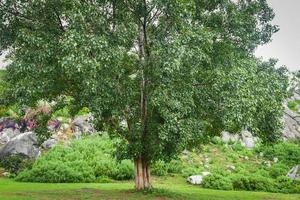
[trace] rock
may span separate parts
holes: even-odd
[[[19,129],[7,128],[5,129],[3,129],[1,133],[0,131],[0,144],[5,144],[7,143],[13,138],[20,134],[20,133]]]
[[[287,106],[285,103],[284,108],[284,112],[283,121],[285,125],[284,127],[283,134],[283,139],[288,140],[300,139],[300,118],[299,114],[296,113],[291,111]]]
[[[209,175],[211,173],[209,172],[202,172],[202,175],[196,175],[190,176],[187,178],[187,182],[188,182],[194,185],[198,185],[202,183],[204,177]]]
[[[18,135],[10,140],[0,151],[0,159],[13,155],[19,155],[25,158],[34,159],[35,159],[39,156],[40,152],[40,150],[38,146],[37,145],[37,137],[35,133],[31,132],[28,132]]]
[[[222,141],[226,143],[231,142],[237,142],[239,140],[239,136],[236,134],[232,134],[226,131],[224,131],[221,133],[221,137]]]
[[[8,118],[4,118],[0,119],[0,132],[1,132],[5,129],[12,129],[16,130],[14,129],[18,128],[18,124],[12,119]]]
[[[233,165],[227,165],[227,169],[231,171],[235,171],[236,167]]]
[[[48,129],[53,132],[58,130],[61,126],[61,122],[60,121],[56,119],[57,120],[50,120],[48,123]]]
[[[4,172],[2,175],[5,177],[10,177],[11,174],[8,172]]]
[[[190,154],[190,152],[189,151],[185,149],[182,153],[183,155],[187,155],[186,156]]]
[[[287,176],[293,180],[300,180],[300,165],[298,165],[294,166],[288,173]]]
[[[224,131],[221,134],[222,141],[226,143],[233,142],[239,142],[244,146],[247,148],[254,148],[256,143],[258,140],[258,138],[254,137],[251,132],[245,130],[238,134],[234,134]]]
[[[248,132],[250,131],[245,130],[241,132],[241,135],[240,140],[241,144],[247,148],[249,148],[250,149],[255,147],[255,144],[257,140],[255,137],[253,137],[252,133]]]
[[[74,119],[72,123],[73,124],[74,132],[78,134],[73,134],[78,137],[79,137],[83,134],[90,134],[95,132],[92,121],[93,121],[93,117],[90,115],[86,115],[84,116],[80,116]]]
[[[58,140],[54,138],[51,138],[49,139],[44,142],[43,141],[42,147],[45,149],[50,149],[54,147],[58,142]]]

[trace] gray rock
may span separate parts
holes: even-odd
[[[297,113],[293,112],[285,105],[284,108],[284,112],[283,121],[285,125],[284,127],[283,134],[283,139],[287,140],[294,139],[300,139],[300,117]]]
[[[300,180],[300,165],[298,165],[294,166],[288,173],[287,176],[293,180]]]
[[[44,142],[43,141],[42,147],[45,149],[50,149],[54,147],[58,142],[58,140],[53,138],[51,138],[49,139]]]
[[[187,182],[188,182],[194,185],[198,185],[202,183],[203,181],[203,179],[204,177],[209,175],[211,173],[209,172],[202,172],[202,175],[196,175],[190,176],[187,178]]]
[[[8,128],[9,129],[5,129],[1,132],[0,133],[0,144],[5,144],[7,143],[13,138],[20,134],[20,131],[18,129]]]
[[[34,159],[35,159],[39,156],[40,152],[40,150],[38,146],[37,145],[37,137],[35,133],[31,132],[27,132],[19,135],[13,138],[4,146],[2,148],[0,151],[0,159],[13,155],[19,155],[25,158]]]
[[[74,132],[77,134],[74,134],[77,139],[78,136],[78,138],[83,134],[90,134],[95,132],[95,130],[93,124],[93,117],[91,115],[87,115],[85,116],[80,116],[74,119],[73,122]]]
[[[255,144],[257,140],[252,134],[252,133],[246,130],[245,130],[241,132],[240,140],[241,144],[247,148],[249,148],[250,149],[255,147]]]
[[[221,134],[222,141],[226,143],[231,142],[239,142],[244,146],[247,148],[254,148],[256,143],[258,140],[258,138],[254,137],[251,132],[245,130],[238,134],[234,134],[224,131]]]
[[[226,143],[231,142],[237,142],[239,139],[239,135],[235,134],[232,134],[226,131],[224,131],[221,133],[221,137],[222,141]]]

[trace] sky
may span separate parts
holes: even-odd
[[[273,35],[272,42],[263,46],[259,47],[255,52],[256,56],[261,57],[265,60],[270,58],[274,58],[279,59],[278,66],[286,65],[290,71],[300,70],[300,0],[268,0],[269,5],[273,8],[276,15],[274,21],[273,19],[273,24],[279,25],[280,31]],[[0,69],[5,65],[3,59],[4,56],[0,56]]]
[[[273,21],[273,24],[279,25],[280,31],[273,35],[273,39],[272,42],[266,45],[259,47],[256,52],[256,56],[263,57],[263,59],[275,58],[279,59],[278,66],[286,65],[290,71],[300,70],[300,0],[268,0],[269,5],[273,8],[276,15]]]

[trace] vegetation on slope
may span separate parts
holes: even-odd
[[[299,144],[286,142],[276,144],[273,146],[260,146],[253,150],[246,149],[238,143],[234,144],[222,144],[217,138],[214,143],[202,146],[192,151],[186,151],[177,159],[167,162],[161,160],[152,164],[152,174],[160,177],[180,176],[185,179],[191,175],[201,174],[201,172],[208,171],[212,175],[205,177],[202,186],[206,188],[226,190],[240,190],[296,193],[300,192],[300,181],[292,181],[286,175],[291,167],[298,164],[300,156],[300,148]],[[19,174],[15,179],[19,181],[36,182],[106,182],[110,182],[114,180],[128,180],[134,177],[133,163],[128,160],[124,160],[118,163],[114,155],[114,141],[105,136],[92,136],[78,141],[74,141],[68,146],[58,146],[51,150],[39,159],[30,167]]]

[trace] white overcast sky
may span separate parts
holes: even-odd
[[[273,40],[268,44],[258,48],[256,52],[256,55],[265,59],[274,58],[280,59],[278,65],[280,66],[284,65],[288,67],[291,71],[300,70],[300,8],[300,0],[268,0],[270,6],[274,9],[276,16],[273,22],[273,24],[279,25],[280,31],[273,36]],[[3,56],[0,56],[0,69],[4,66]]]
[[[300,0],[268,0],[269,4],[274,10],[276,15],[273,24],[279,25],[280,31],[273,35],[273,41],[268,44],[258,48],[256,52],[256,55],[265,59],[271,58],[275,58],[279,59],[278,66],[284,65],[288,67],[291,71],[300,70],[300,8]]]

